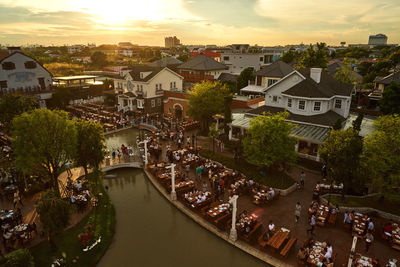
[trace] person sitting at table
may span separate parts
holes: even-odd
[[[370,232],[374,231],[374,224],[371,218],[368,218],[367,221],[368,221],[368,225],[367,230],[372,231]]]
[[[73,195],[71,197],[71,202],[73,205],[76,201],[76,197],[77,196]]]
[[[344,214],[344,223],[350,225],[351,227],[351,222],[352,224],[349,214],[347,210]]]
[[[305,249],[301,247],[298,252],[298,253],[296,257],[299,262],[303,264],[307,263],[306,262],[307,254]]]
[[[269,236],[272,236],[276,231],[276,227],[274,223],[273,223],[271,219],[269,222],[268,228],[269,232]]]
[[[392,223],[390,222],[388,222],[385,227],[384,230],[384,235],[388,238],[389,242],[391,242],[392,236]]]
[[[275,193],[274,189],[271,187],[268,192],[268,199],[272,199],[274,197]]]
[[[82,185],[80,181],[78,181],[78,183],[76,184],[76,188],[79,192],[82,188]]]

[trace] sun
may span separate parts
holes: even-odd
[[[109,1],[103,0],[85,0],[87,1],[77,0],[75,4],[77,8],[84,9],[88,13],[96,17],[96,19],[100,22],[113,25],[126,23],[130,21],[145,20],[155,21],[164,19],[168,15],[164,12],[166,1],[164,0],[128,0],[130,1],[122,0],[113,0]]]

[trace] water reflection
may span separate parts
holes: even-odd
[[[163,198],[150,183],[145,176],[142,170],[126,169],[111,171],[110,174],[116,174],[117,178],[104,178],[104,185],[109,186],[109,193],[116,210],[116,232],[112,244],[98,265],[102,267],[149,266],[189,266],[193,267],[200,266],[239,266],[267,266],[261,262],[227,243],[206,230],[179,211]]]

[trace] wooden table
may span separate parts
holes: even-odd
[[[323,261],[324,257],[324,250],[325,248],[322,242],[315,241],[313,245],[310,249],[309,256],[307,259],[307,263],[308,263],[312,266],[318,266],[318,263]]]
[[[222,215],[229,211],[229,204],[227,203],[223,203],[225,204],[221,204],[215,207],[213,207],[207,210],[206,214],[209,218],[214,220],[216,219]]]
[[[274,235],[268,240],[267,245],[271,247],[276,250],[280,250],[279,249],[283,244],[290,234],[290,231],[284,231],[281,227],[280,229],[276,231]]]
[[[355,213],[354,215],[353,228],[352,230],[353,236],[356,236],[360,238],[363,238],[365,230],[365,229],[367,226],[367,215],[366,215],[359,213]]]

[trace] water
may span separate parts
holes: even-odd
[[[104,267],[147,266],[145,267],[160,266],[164,267],[181,266],[201,267],[226,266],[242,267],[249,266],[267,266],[266,264],[234,247],[200,226],[178,210],[162,197],[147,178],[142,170],[128,169],[119,169],[108,173],[116,174],[118,178],[105,179],[103,183],[109,187],[109,193],[116,210],[116,232],[111,245],[97,266]]]
[[[120,150],[123,143],[125,146],[132,146],[135,154],[137,150],[136,145],[136,139],[139,134],[139,130],[135,129],[128,129],[116,133],[107,135],[106,138],[106,145],[107,149],[111,152],[113,148],[115,149],[119,148]]]

